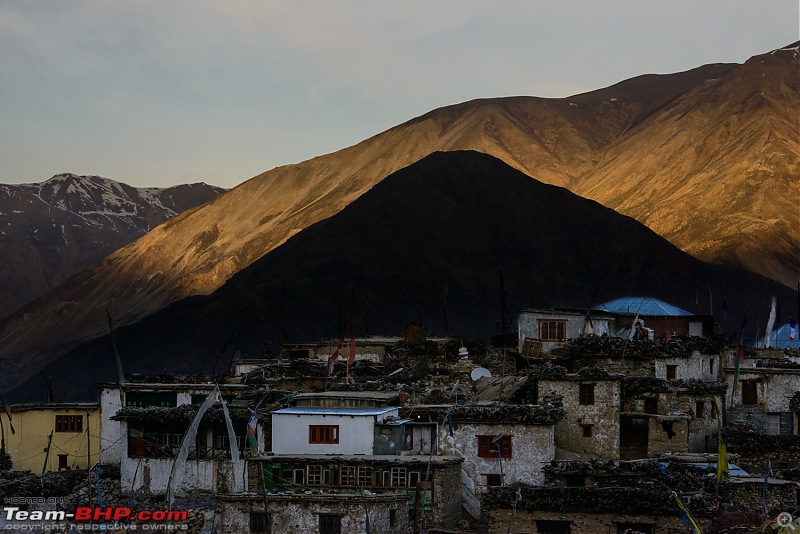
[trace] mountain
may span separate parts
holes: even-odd
[[[103,308],[109,305],[120,325],[136,321],[183,297],[212,293],[235,274],[305,229],[338,213],[392,173],[410,165],[436,151],[474,150],[490,154],[542,182],[563,186],[641,220],[704,259],[734,266],[744,265],[792,287],[798,276],[798,161],[798,46],[751,58],[745,65],[713,64],[677,74],[640,76],[604,89],[561,99],[522,97],[477,100],[435,110],[340,151],[265,172],[194,211],[179,215],[106,258],[100,265],[82,272],[0,323],[0,363],[19,360],[44,363],[74,343],[104,334],[107,328]],[[8,368],[6,382],[17,381],[23,376]]]
[[[596,303],[623,295],[648,294],[692,310],[698,289],[728,300],[730,317],[740,317],[745,308],[762,300],[774,283],[742,269],[706,264],[684,253],[636,221],[558,187],[540,183],[491,156],[475,152],[437,152],[387,177],[337,214],[306,229],[231,278],[212,295],[187,298],[117,332],[116,339],[126,372],[212,373],[226,369],[235,350],[259,357],[267,346],[275,346],[280,325],[292,341],[336,336],[341,315],[346,316],[350,287],[355,292],[354,332],[402,333],[405,324],[424,318],[426,330],[444,334],[444,305],[446,301],[449,333],[489,337],[501,316],[501,268],[509,311],[531,303],[587,307],[596,290]],[[109,338],[105,337],[79,346],[44,368],[59,398],[92,398],[97,380],[115,380],[115,370]],[[45,391],[41,377],[33,377],[11,395],[31,399]]]
[[[140,237],[169,218],[212,199],[225,190],[202,183],[162,188],[135,188],[123,183],[96,176],[82,176],[66,173],[57,175],[42,183],[14,185],[0,185],[0,253],[4,259],[0,267],[0,317],[4,317],[24,304],[42,295],[74,274],[97,264],[110,253]]]

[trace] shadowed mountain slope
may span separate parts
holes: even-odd
[[[561,185],[645,222],[704,259],[735,265],[742,264],[792,286],[798,274],[798,211],[791,206],[800,198],[795,180],[800,159],[797,140],[798,55],[796,46],[750,59],[745,65],[715,64],[676,74],[640,76],[601,90],[562,99],[520,97],[478,100],[435,110],[348,148],[295,165],[276,168],[250,180],[195,211],[177,217],[108,257],[103,263],[76,276],[0,324],[0,362],[21,359],[42,364],[69,345],[105,333],[104,306],[110,306],[121,324],[129,324],[185,296],[211,293],[238,272],[305,229],[336,214],[390,174],[436,151],[475,150],[489,154],[543,182]],[[774,202],[753,204],[753,198],[774,197]],[[783,198],[772,192],[783,188]],[[769,241],[761,238],[772,229]],[[749,90],[740,89],[744,79]]]
[[[259,357],[267,346],[275,346],[281,321],[290,340],[298,341],[337,336],[341,306],[345,316],[351,286],[356,294],[355,332],[402,333],[405,324],[424,319],[427,331],[444,334],[443,301],[447,303],[449,334],[493,335],[500,313],[500,270],[502,266],[509,312],[529,304],[588,306],[596,289],[598,302],[625,295],[648,294],[692,310],[697,290],[727,297],[729,317],[738,317],[746,306],[759,304],[774,283],[746,271],[704,263],[684,253],[636,221],[563,189],[540,183],[491,156],[475,152],[436,153],[388,177],[336,215],[310,227],[242,271],[210,296],[191,297],[173,304],[135,324],[120,329],[117,338],[126,372],[219,373],[226,369],[235,350]],[[114,380],[115,373],[110,342],[106,336],[76,348],[45,368],[44,374],[52,377],[58,398],[92,397],[95,380]],[[41,378],[35,377],[13,393],[14,397],[29,397],[43,391]]]

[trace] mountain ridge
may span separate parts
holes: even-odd
[[[307,228],[241,271],[212,294],[180,300],[134,324],[120,328],[115,335],[125,370],[130,373],[220,373],[237,351],[257,357],[287,334],[292,341],[337,337],[342,304],[348,302],[351,287],[355,294],[354,329],[358,336],[369,333],[400,334],[407,323],[422,321],[429,333],[444,334],[443,307],[447,308],[448,334],[490,337],[501,314],[500,270],[503,276],[508,312],[535,303],[586,307],[595,290],[597,303],[626,294],[649,294],[683,307],[691,307],[698,287],[727,297],[729,317],[736,317],[768,290],[771,282],[752,273],[704,263],[686,254],[633,219],[559,187],[537,181],[492,156],[472,151],[436,152],[384,179],[340,212]],[[54,387],[61,395],[92,396],[95,380],[114,380],[115,369],[108,335],[79,346],[45,367],[44,375],[54,377]],[[39,378],[33,377],[11,394],[42,391]],[[85,369],[91,369],[91,376],[78,376]]]
[[[159,224],[220,194],[224,189],[202,183],[181,185],[164,188],[137,188],[101,176],[81,176],[70,173],[60,173],[43,182],[13,185],[0,183],[0,251],[7,260],[0,267],[0,318],[40,296],[78,272],[97,264],[111,252],[143,235]]]
[[[800,246],[793,233],[798,215],[785,206],[800,195],[789,181],[784,202],[759,214],[766,223],[750,216],[747,196],[720,204],[718,190],[706,187],[704,195],[714,195],[715,209],[728,211],[728,238],[737,240],[732,253],[715,233],[725,228],[701,202],[689,202],[691,195],[673,198],[685,176],[680,164],[704,127],[723,121],[703,99],[724,100],[740,71],[754,89],[723,110],[749,130],[736,130],[738,136],[718,134],[727,141],[735,172],[725,175],[719,186],[738,192],[745,180],[752,180],[755,192],[775,181],[788,182],[800,160],[790,111],[797,110],[797,50],[754,57],[747,65],[714,64],[671,75],[645,75],[592,92],[561,99],[514,97],[467,102],[434,110],[342,150],[262,173],[198,209],[175,217],[68,282],[0,324],[0,359],[37,352],[42,345],[59,346],[105,333],[104,306],[117,311],[119,324],[131,323],[180,298],[212,292],[239,271],[315,223],[336,214],[390,174],[436,151],[475,150],[491,154],[540,181],[564,186],[627,215],[653,219],[663,236],[675,228],[694,237],[697,255],[723,263],[740,264],[739,258],[751,258],[751,265],[787,283],[797,272],[791,259],[800,255]],[[760,108],[774,128],[782,158],[779,168],[752,175],[765,144],[749,142],[763,134],[762,124],[741,115],[748,110],[754,115]],[[645,204],[625,204],[626,199],[644,195],[649,189],[629,187],[643,175],[657,181]],[[690,160],[700,169],[712,169],[718,155],[711,147]],[[762,232],[776,225],[782,239],[772,239],[766,252],[758,248]],[[675,175],[664,175],[642,166],[644,160],[656,167],[670,163]],[[775,106],[767,107],[755,97],[758,91],[769,95]],[[603,180],[609,187],[593,189],[593,184]],[[752,69],[766,59],[767,70]],[[706,182],[713,173],[693,178]],[[778,104],[786,113],[772,112]],[[660,137],[668,125],[669,137]],[[683,99],[691,92],[696,100]]]

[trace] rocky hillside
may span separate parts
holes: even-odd
[[[212,199],[225,190],[201,183],[164,188],[135,188],[123,183],[96,176],[79,176],[72,174],[59,174],[42,183],[15,185],[0,185],[0,254],[5,259],[0,265],[0,317],[5,317],[18,308],[60,284],[75,273],[97,264],[110,253],[140,237],[169,218]]]
[[[798,275],[798,166],[798,45],[750,59],[745,65],[715,64],[676,74],[640,76],[601,90],[562,99],[523,97],[479,100],[435,110],[343,150],[261,174],[197,210],[176,217],[77,276],[0,324],[0,359],[40,353],[42,345],[52,347],[97,336],[106,330],[103,306],[111,306],[121,324],[129,324],[183,297],[211,293],[229,278],[313,224],[335,215],[386,177],[436,151],[474,150],[490,154],[542,182],[563,186],[638,219],[702,259],[748,267],[792,286]]]

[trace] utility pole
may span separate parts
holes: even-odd
[[[90,432],[89,411],[86,414],[86,423],[87,445],[87,489],[89,489],[89,493],[88,493],[90,500],[89,504],[91,505],[91,490],[90,492],[91,484],[91,447]]]
[[[49,456],[50,449],[53,436],[53,431],[52,429],[48,437],[48,444],[45,450],[46,455],[43,466],[41,476],[41,482],[43,486],[43,478],[48,464]]]

